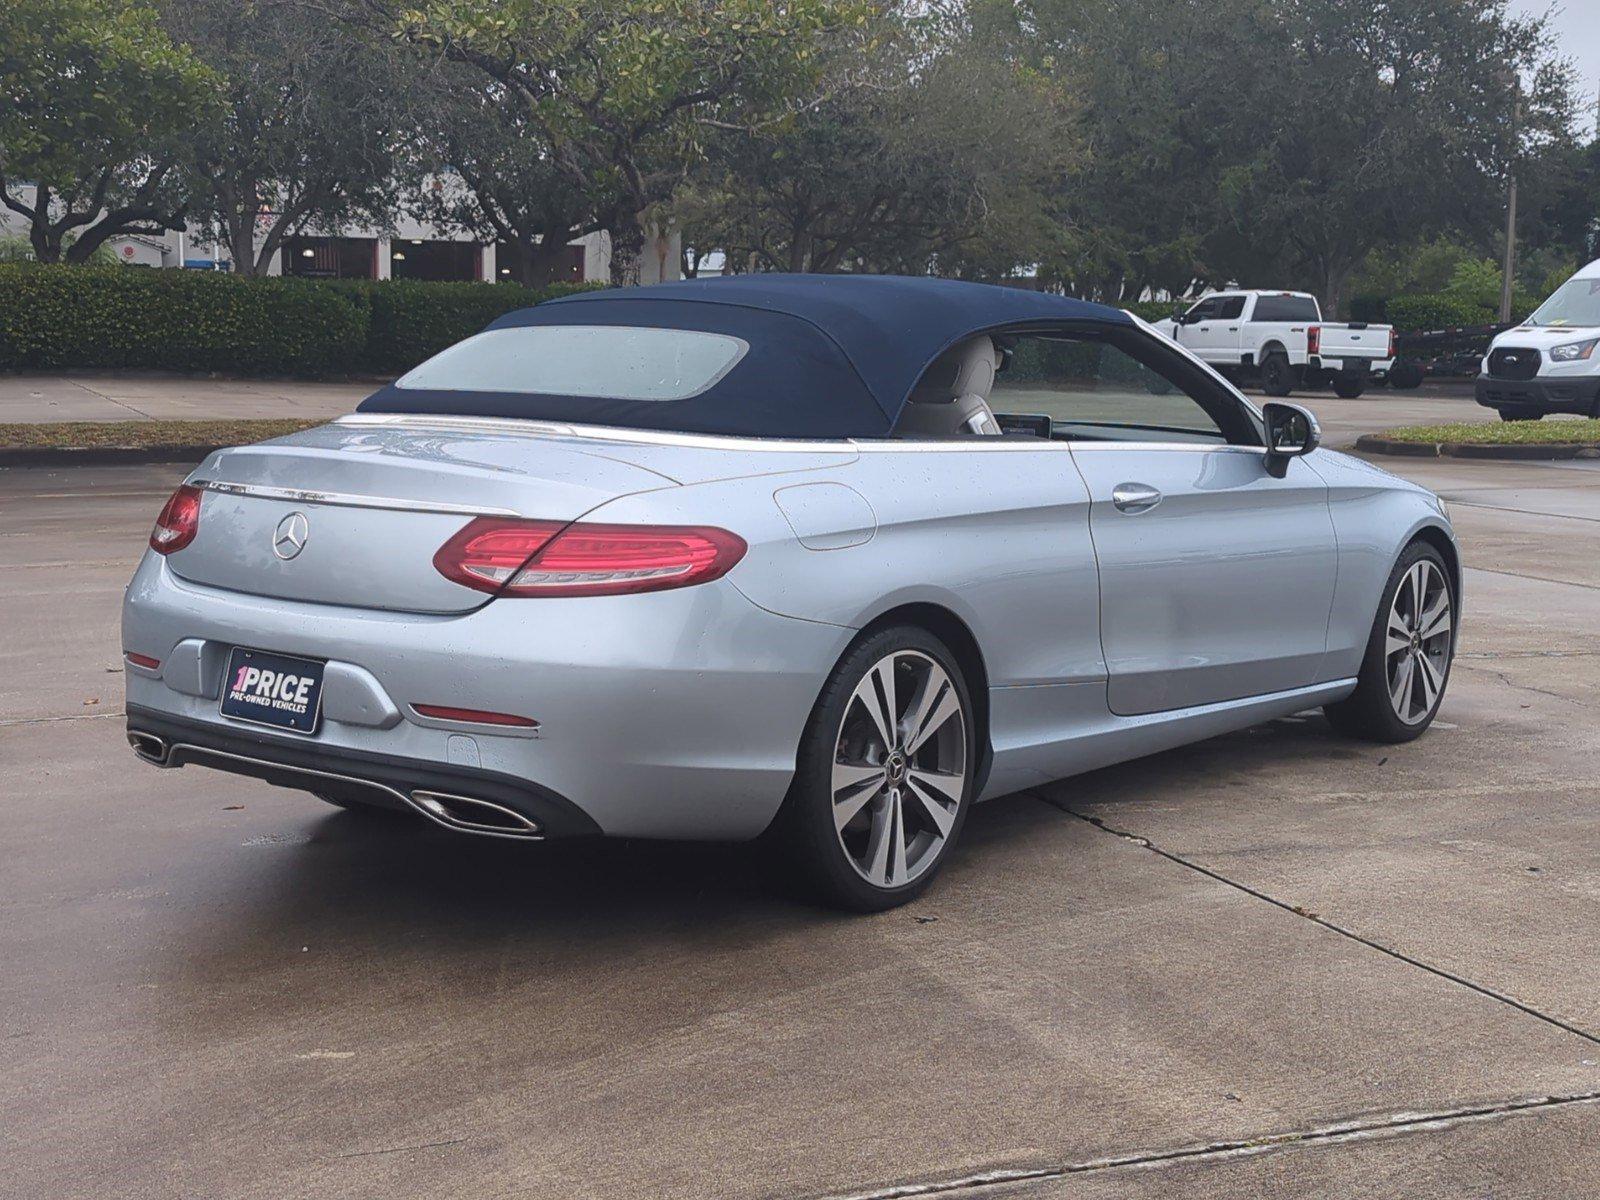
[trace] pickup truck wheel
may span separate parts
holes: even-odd
[[[1270,396],[1285,397],[1290,395],[1294,384],[1293,370],[1286,354],[1278,351],[1266,355],[1261,364],[1261,379],[1263,392]]]
[[[1365,380],[1342,375],[1335,375],[1332,380],[1332,387],[1337,396],[1348,399],[1358,398],[1365,392]]]

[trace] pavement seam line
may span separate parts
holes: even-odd
[[[1498,1103],[1431,1112],[1399,1112],[1387,1118],[1344,1121],[1308,1129],[1215,1142],[1168,1150],[1105,1157],[1047,1167],[1025,1168],[1001,1168],[943,1181],[900,1185],[858,1193],[837,1194],[829,1200],[901,1200],[970,1191],[1023,1182],[1037,1182],[1111,1170],[1155,1166],[1173,1162],[1212,1161],[1254,1155],[1274,1149],[1317,1144],[1337,1144],[1380,1137],[1429,1132],[1526,1113],[1600,1102],[1600,1091],[1516,1099]]]
[[[1468,563],[1463,565],[1467,571],[1475,571],[1531,581],[1574,587],[1590,590],[1600,590],[1600,585],[1590,584],[1554,578],[1526,574],[1518,572],[1488,568]]]
[[[1068,815],[1085,822],[1107,833],[1140,846],[1167,860],[1322,927],[1371,949],[1505,1005],[1593,1044],[1600,1045],[1600,1036],[1555,1016],[1546,1013],[1505,993],[1414,957],[1356,932],[1326,918],[1224,875],[1199,863],[1161,847],[1143,836],[1111,826],[1102,819],[1079,812],[1036,791],[1027,793]]]
[[[0,720],[0,728],[9,728],[44,723],[93,719],[120,718],[127,716],[123,710],[113,711],[28,718],[8,719]]]
[[[1537,510],[1530,510],[1463,500],[1446,500],[1449,505],[1456,506],[1547,518],[1573,520],[1588,522],[1600,522],[1600,518],[1572,514],[1548,512]]]

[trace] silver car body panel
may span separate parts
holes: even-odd
[[[1340,453],[1319,449],[1275,480],[1257,449],[1183,444],[1054,442],[1023,438],[786,442],[467,418],[364,416],[206,459],[190,478],[207,481],[197,541],[167,558],[148,552],[126,593],[122,645],[163,665],[127,671],[128,706],[226,732],[215,685],[233,645],[328,661],[319,746],[481,768],[536,782],[580,807],[607,835],[749,839],[768,825],[788,791],[800,735],[826,678],[862,628],[889,616],[940,611],[967,628],[982,660],[991,753],[985,798],[1336,700],[1350,692],[1389,568],[1412,536],[1453,537],[1440,505],[1425,491]],[[494,600],[441,577],[430,556],[481,507],[542,519],[724,526],[749,543],[746,555],[722,580],[679,590],[620,596]],[[417,703],[527,715],[538,729],[499,729],[420,717]],[[272,554],[272,530],[294,511],[308,518],[305,550],[287,562]],[[1159,503],[1132,513],[1118,509],[1116,492],[1127,483],[1159,491]],[[284,748],[301,739],[254,731]]]

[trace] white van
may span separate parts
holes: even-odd
[[[1477,403],[1496,409],[1504,420],[1537,419],[1547,413],[1567,413],[1600,418],[1600,259],[1582,268],[1561,286],[1523,323],[1493,339],[1476,383]]]

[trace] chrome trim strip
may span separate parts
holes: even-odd
[[[190,480],[192,486],[220,493],[306,504],[453,515],[519,516],[516,510],[502,507],[470,505],[320,491],[202,479]]]
[[[373,780],[212,749],[188,743],[177,742],[169,745],[163,767],[182,767],[175,760],[180,750],[189,752],[189,759],[206,766],[202,759],[208,756],[268,767],[302,775],[351,783],[389,794],[399,800],[408,808],[440,826],[453,832],[466,832],[478,836],[501,837],[519,841],[542,840],[543,834],[520,833],[475,827],[447,822],[402,791]]]
[[[1266,455],[1266,447],[1229,444],[1179,443],[1131,441],[1102,441],[1068,442],[1074,451],[1147,450],[1152,451],[1225,452]]]
[[[333,424],[362,427],[439,428],[478,433],[503,433],[536,437],[543,436],[607,442],[772,453],[828,453],[847,455],[858,453],[1000,452],[1046,452],[1065,449],[1065,443],[1048,442],[1041,439],[1006,439],[991,437],[930,440],[902,439],[867,439],[807,440],[687,433],[511,419],[415,414],[350,414],[336,418]]]

